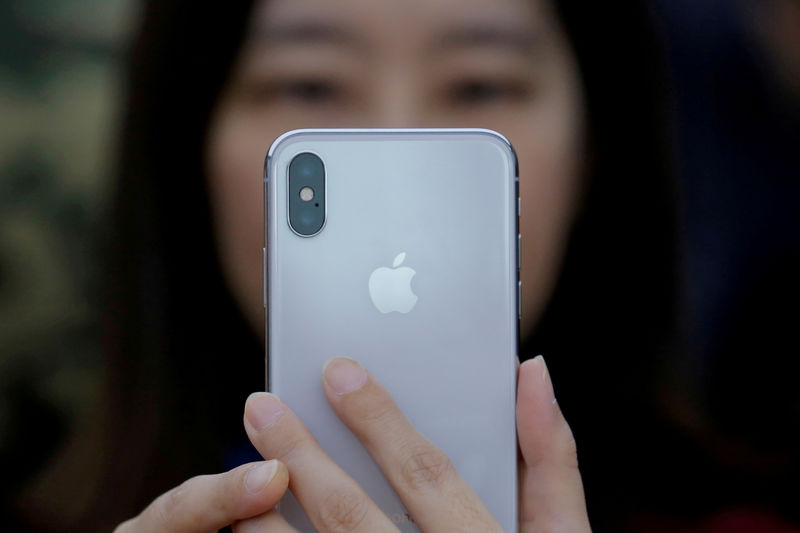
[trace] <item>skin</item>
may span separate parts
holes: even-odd
[[[574,58],[550,5],[543,0],[369,0],[277,0],[257,5],[249,35],[213,115],[207,138],[206,164],[216,235],[227,283],[256,331],[263,331],[260,249],[263,241],[262,168],[266,148],[281,132],[300,127],[487,127],[503,132],[517,149],[521,172],[522,228],[523,336],[530,332],[552,292],[584,183],[579,162],[584,154],[584,100]],[[327,456],[304,425],[275,395],[254,392],[245,405],[244,426],[252,443],[270,463],[252,463],[222,474],[194,478],[158,498],[138,516],[120,525],[116,531],[210,531],[232,523],[237,533],[294,531],[272,508],[289,487],[320,532],[398,531],[362,489]],[[422,531],[501,531],[499,525],[441,452],[411,425],[382,386],[357,361],[335,357],[323,370],[322,387],[334,411],[372,455]],[[573,438],[558,406],[544,361],[540,356],[519,366],[517,417],[520,457],[520,531],[590,531]],[[247,475],[262,466],[272,477],[261,476],[248,490]]]
[[[270,476],[262,476],[248,485],[248,474],[266,463],[252,463],[215,476],[199,476],[162,495],[136,517],[118,526],[116,533],[147,531],[201,533],[232,525],[236,533],[286,533],[295,531],[273,508],[288,487],[302,505],[319,533],[364,532],[399,532],[397,528],[350,476],[335,464],[293,412],[274,395],[260,391],[251,395],[245,404],[244,425],[251,442],[263,456],[271,458]],[[407,420],[383,386],[356,361],[338,356],[328,362],[323,371],[322,387],[333,410],[366,447],[422,532],[502,532],[498,523],[458,473],[444,453],[417,431]],[[590,532],[573,435],[558,406],[544,359],[540,356],[519,366],[517,420],[520,450],[520,493],[519,532],[566,531],[581,533]]]

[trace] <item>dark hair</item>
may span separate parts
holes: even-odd
[[[557,9],[578,61],[587,100],[591,165],[584,201],[585,208],[573,228],[558,285],[534,335],[523,344],[528,354],[544,353],[555,380],[560,405],[571,426],[577,442],[590,519],[595,531],[621,530],[633,514],[651,512],[674,515],[682,510],[674,490],[690,492],[675,483],[676,466],[685,458],[683,447],[670,450],[671,456],[660,457],[675,437],[659,404],[670,359],[680,343],[677,324],[679,251],[676,218],[677,197],[672,173],[667,75],[659,38],[646,3],[634,0],[609,4],[556,0]]]
[[[104,491],[84,530],[107,527],[138,512],[155,496],[191,476],[220,470],[221,437],[241,433],[241,411],[247,392],[264,388],[263,349],[244,321],[222,278],[213,238],[203,164],[207,129],[212,110],[239,48],[251,7],[251,1],[227,2],[223,8],[199,1],[147,1],[141,28],[132,51],[109,255],[110,305],[108,332],[110,411],[104,461]],[[638,429],[651,423],[657,435],[655,395],[660,362],[669,354],[675,337],[676,270],[674,200],[664,133],[663,71],[649,15],[640,0],[624,0],[613,4],[556,0],[557,9],[578,59],[588,101],[591,151],[584,210],[575,224],[559,283],[536,331],[524,344],[523,358],[543,352],[555,377],[560,403],[577,436],[592,521],[600,531],[641,502],[641,487],[623,485],[654,462],[639,451]]]
[[[126,489],[109,519],[110,525],[136,513],[158,494],[192,476],[219,471],[223,436],[244,434],[241,418],[247,393],[264,388],[263,350],[225,286],[215,247],[204,168],[206,137],[211,111],[233,64],[251,11],[251,1],[227,2],[223,9],[213,3],[147,1],[140,32],[134,44],[130,64],[128,106],[124,111],[119,177],[113,213],[113,236],[108,354],[116,426],[109,447],[126,461],[109,461],[104,486]]]

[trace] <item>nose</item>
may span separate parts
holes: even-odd
[[[395,69],[382,72],[380,76],[376,78],[376,98],[373,103],[372,118],[375,123],[375,127],[394,128],[413,128],[425,126],[424,100],[419,84],[411,74],[404,70]]]

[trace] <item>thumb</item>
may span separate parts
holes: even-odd
[[[539,356],[522,364],[518,370],[517,419],[519,444],[522,457],[520,467],[520,533],[531,533],[535,531],[562,531],[589,532],[590,528],[573,435],[555,399],[552,382],[543,357]]]

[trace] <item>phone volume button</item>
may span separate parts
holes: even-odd
[[[522,281],[518,281],[518,293],[517,297],[518,301],[518,317],[521,318],[521,312],[522,308],[521,301],[521,293]]]
[[[263,288],[262,292],[263,296],[263,303],[265,310],[267,306],[267,279],[266,275],[267,267],[266,262],[267,264],[266,257],[266,249],[264,246],[262,249],[262,284]]]
[[[517,255],[517,265],[518,271],[521,270],[521,234],[518,234]]]

